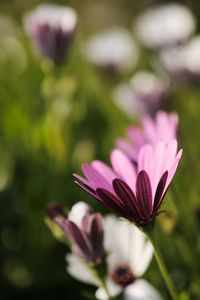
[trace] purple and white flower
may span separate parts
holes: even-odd
[[[48,58],[52,60],[56,63],[60,63],[64,58],[68,52],[71,46],[74,36],[76,26],[77,22],[77,15],[74,9],[69,7],[56,5],[52,4],[41,4],[32,11],[25,15],[24,21],[24,25],[26,33],[30,37],[35,48],[39,55],[43,57]]]
[[[196,36],[189,41],[183,45],[181,45],[174,47],[161,51],[160,55],[160,59],[162,64],[166,70],[172,77],[177,79],[181,81],[195,82],[200,80],[200,36]]]
[[[57,223],[63,231],[67,239],[71,242],[72,246],[72,250],[76,255],[87,263],[98,265],[103,261],[105,257],[105,253],[103,245],[104,234],[102,216],[98,213],[92,213],[91,209],[88,205],[83,202],[77,202],[72,208],[67,217],[64,215],[62,210],[57,206],[51,207],[49,211],[49,215],[53,221]]]

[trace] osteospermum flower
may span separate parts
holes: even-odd
[[[151,261],[153,254],[153,249],[151,243],[146,240],[145,235],[134,226],[130,226],[127,222],[120,220],[112,215],[110,215],[104,218],[104,232],[105,236],[104,241],[104,246],[108,254],[107,259],[107,268],[108,266],[106,282],[107,291],[111,297],[115,297],[122,293],[122,300],[134,300],[138,299],[143,300],[151,299],[152,300],[159,300],[161,299],[158,293],[153,286],[150,285],[147,281],[140,279],[147,269]],[[66,259],[68,264],[67,269],[71,276],[83,282],[99,286],[99,282],[82,261],[74,255],[66,255]],[[100,300],[106,300],[108,297],[107,293],[103,287],[98,287],[96,294],[96,298]]]
[[[135,25],[137,34],[141,41],[146,47],[154,49],[162,48],[168,46],[176,45],[183,42],[191,36],[194,31],[195,27],[195,22],[192,14],[189,9],[185,6],[177,3],[170,3],[172,4],[161,5],[157,6],[146,11],[139,16],[137,20]]]
[[[141,147],[147,144],[155,145],[157,143],[161,141],[169,141],[177,138],[178,128],[179,119],[176,113],[169,113],[162,111],[158,111],[155,116],[155,118],[152,118],[145,114],[141,119],[142,121],[141,127],[137,127],[131,126],[127,129],[127,133],[128,139],[121,138],[117,140],[117,144],[118,148],[126,154],[132,161],[137,162],[138,157]]]
[[[26,31],[28,35],[32,40],[33,44],[40,56],[49,58],[56,63],[61,62],[68,52],[73,40],[76,26],[77,22],[77,16],[75,10],[69,7],[50,4],[41,4],[35,9],[31,12],[26,15],[24,19],[24,26]]]
[[[105,256],[105,253],[103,245],[103,235],[104,237],[103,229],[102,216],[98,213],[92,213],[89,206],[83,202],[79,202],[74,205],[69,213],[67,219],[60,208],[56,206],[52,207],[49,211],[49,216],[58,224],[59,224],[67,238],[71,242],[73,251],[77,256],[82,258],[87,263],[97,264],[101,263]]]
[[[160,77],[153,73],[146,71],[141,71],[134,74],[129,83],[120,84],[115,87],[112,93],[112,97],[115,104],[130,117],[136,116],[136,117],[140,116],[144,114],[153,114],[161,108],[162,108],[169,93],[169,80],[164,79]]]
[[[113,150],[111,154],[111,160],[112,168],[100,161],[94,161],[90,164],[86,163],[81,167],[86,178],[84,178],[75,174],[76,182],[82,189],[103,204],[107,206],[126,219],[139,225],[149,222],[157,215],[165,194],[174,176],[182,154],[182,149],[177,153],[177,140],[172,140],[168,142],[160,142],[155,145],[156,146],[148,145],[143,146],[139,152],[137,168],[124,153],[117,149]]]
[[[167,80],[165,80],[162,78],[153,73],[146,71],[141,71],[139,72],[135,73],[130,82],[131,89],[132,89],[138,102],[143,106],[143,112],[152,114],[153,113],[161,107],[162,107],[167,97],[169,89],[169,85]]]
[[[161,62],[168,73],[173,77],[181,81],[190,81],[192,82],[200,79],[200,36],[197,36],[193,38],[188,42],[183,45],[176,46],[162,51],[161,50],[160,57]]]
[[[138,58],[138,51],[135,43],[133,39],[128,31],[122,28],[115,28],[102,32],[90,38],[85,48],[85,53],[86,57],[90,62],[99,67],[112,72],[119,72],[117,71],[123,72],[130,71],[135,64]],[[115,51],[112,50],[115,49]]]

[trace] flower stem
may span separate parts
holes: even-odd
[[[107,274],[107,270],[105,265],[103,265],[93,269],[93,275],[96,277],[100,284],[100,288],[101,286],[105,291],[107,298],[107,300],[113,300],[115,299],[111,296],[107,287],[106,280]]]
[[[159,269],[167,287],[170,294],[172,300],[178,300],[179,298],[172,280],[170,276],[164,261],[162,256],[161,254],[152,230],[146,230],[145,228],[141,229],[144,231],[151,242],[154,248],[154,255],[158,265]]]

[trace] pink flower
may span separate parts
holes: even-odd
[[[74,205],[69,213],[67,218],[63,214],[61,210],[58,205],[51,206],[49,211],[49,215],[55,223],[59,224],[67,238],[71,242],[73,251],[77,255],[81,257],[88,263],[98,264],[104,259],[105,253],[103,243],[103,239],[104,235],[103,230],[103,223],[101,215],[98,213],[92,213],[90,207],[86,204],[82,202],[79,202]]]
[[[178,124],[179,120],[176,113],[169,113],[162,111],[158,111],[154,119],[146,115],[142,119],[142,124],[141,128],[135,127],[133,126],[129,127],[127,131],[128,139],[118,139],[117,144],[118,148],[126,154],[131,160],[135,162],[137,161],[139,152],[142,146],[146,144],[150,144],[154,145],[161,141],[169,141],[177,138]]]
[[[81,188],[100,202],[112,209],[119,215],[138,225],[151,221],[157,214],[166,192],[174,176],[182,154],[182,149],[177,153],[177,140],[172,140],[169,142],[160,142],[155,145],[156,146],[148,145],[143,146],[139,152],[137,168],[135,167],[131,161],[124,153],[117,149],[113,150],[111,154],[111,160],[112,168],[100,161],[94,161],[90,164],[85,163],[82,168],[85,178],[75,174],[76,182]]]

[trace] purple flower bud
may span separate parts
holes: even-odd
[[[104,236],[103,223],[102,216],[98,213],[92,213],[90,207],[86,204],[82,202],[78,202],[78,203],[74,205],[69,213],[68,218],[63,218],[60,225],[68,240],[72,243],[72,247],[75,253],[80,256],[88,263],[97,264],[101,262],[105,258],[105,253],[103,244]]]
[[[25,16],[24,22],[24,26],[28,36],[30,37],[36,50],[41,57],[45,57],[51,59],[56,63],[60,63],[64,58],[68,52],[73,40],[76,26],[77,22],[77,17],[76,13],[73,9],[69,7],[61,6],[50,4],[42,4]]]
[[[65,218],[66,216],[64,209],[57,203],[53,203],[49,205],[47,209],[47,213],[49,217],[52,221],[55,221],[57,218],[62,217],[60,218]]]

